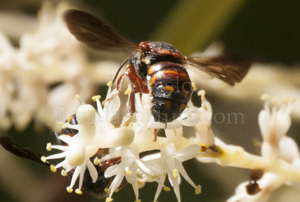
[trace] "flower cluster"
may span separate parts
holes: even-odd
[[[259,124],[263,140],[261,147],[262,156],[269,164],[275,168],[279,166],[279,160],[282,160],[298,171],[300,167],[300,159],[299,148],[293,139],[286,136],[288,130],[291,124],[291,119],[290,115],[292,107],[293,100],[286,99],[279,103],[276,100],[270,101],[269,96],[265,95],[261,97],[265,101],[264,108],[259,115]],[[258,192],[250,193],[246,188],[247,182],[241,183],[236,190],[236,194],[227,201],[230,202],[245,201],[254,202],[263,202],[267,201],[271,193],[282,185],[285,184],[296,184],[291,182],[291,179],[286,179],[284,174],[275,174],[270,172],[266,172],[261,176],[260,176],[257,182],[258,186]]]
[[[102,192],[106,192],[107,201],[112,201],[112,195],[124,186],[123,179],[132,186],[136,197],[136,201],[140,201],[138,189],[144,186],[146,182],[156,182],[158,186],[153,201],[157,201],[162,189],[167,191],[171,189],[165,186],[166,177],[173,187],[177,199],[181,202],[180,189],[181,176],[194,188],[197,195],[201,192],[201,185],[197,186],[185,171],[182,162],[196,157],[199,162],[211,162],[226,166],[232,166],[248,168],[256,170],[249,184],[245,182],[238,187],[235,195],[228,200],[229,202],[242,201],[266,201],[272,191],[284,184],[294,184],[290,182],[300,180],[299,166],[300,162],[298,147],[294,141],[285,135],[291,124],[290,113],[294,100],[285,100],[281,103],[271,102],[267,95],[262,97],[266,105],[259,115],[259,123],[263,139],[261,157],[252,155],[246,152],[240,147],[227,144],[216,138],[211,128],[212,107],[205,97],[205,90],[197,92],[201,99],[201,107],[195,107],[191,101],[181,115],[174,121],[166,124],[155,122],[150,109],[151,100],[148,94],[143,94],[141,100],[138,94],[135,100],[136,111],[133,115],[132,122],[128,122],[128,115],[124,117],[121,126],[116,127],[110,122],[120,107],[119,89],[111,90],[110,84],[105,103],[100,103],[100,96],[92,97],[97,105],[97,111],[90,105],[86,104],[78,98],[81,104],[76,113],[77,124],[72,125],[67,122],[61,125],[65,128],[77,131],[75,135],[66,134],[62,133],[58,138],[67,144],[65,146],[47,144],[47,150],[57,149],[63,152],[46,157],[42,157],[42,161],[46,162],[52,159],[65,158],[55,166],[51,165],[51,170],[55,172],[57,168],[62,168],[62,175],[69,173],[72,179],[67,191],[72,192],[76,181],[79,177],[79,187],[74,191],[78,194],[82,194],[81,190],[84,185],[87,170],[92,181],[96,182],[99,177],[104,177],[111,180]],[[194,127],[194,132],[188,138],[183,135],[183,126]],[[99,172],[107,161],[111,164],[104,169],[104,176],[99,176]],[[155,137],[158,129],[163,130],[166,136]],[[108,148],[108,152],[103,155],[97,155],[103,148]],[[149,151],[153,152],[147,155]]]
[[[65,146],[48,144],[46,149],[57,149],[63,152],[45,157],[42,157],[42,161],[46,162],[52,159],[64,158],[64,160],[56,165],[50,167],[53,172],[58,168],[62,168],[62,174],[72,173],[72,179],[67,191],[72,193],[74,184],[79,176],[79,187],[74,191],[78,194],[81,194],[85,170],[88,170],[94,183],[98,177],[98,167],[103,165],[103,162],[113,159],[120,158],[120,162],[114,164],[107,168],[104,174],[105,178],[115,177],[105,190],[108,194],[107,201],[111,201],[113,193],[118,190],[121,185],[124,178],[132,185],[137,201],[139,200],[139,195],[138,188],[143,186],[145,182],[158,182],[158,187],[154,199],[156,201],[162,189],[169,190],[164,184],[166,176],[173,187],[178,200],[181,201],[179,185],[181,181],[181,176],[195,188],[195,193],[199,194],[201,190],[200,185],[196,186],[194,182],[190,179],[183,166],[182,162],[206,153],[201,151],[200,142],[196,139],[188,139],[183,136],[182,131],[182,126],[186,125],[195,127],[198,131],[205,127],[199,117],[204,117],[210,106],[206,100],[202,90],[200,93],[203,103],[203,107],[197,108],[190,102],[187,109],[182,113],[180,117],[170,124],[163,124],[154,121],[149,109],[150,100],[148,95],[143,95],[143,99],[137,99],[135,118],[133,122],[117,127],[113,126],[110,121],[120,107],[120,100],[116,89],[112,91],[110,86],[103,108],[98,96],[92,97],[97,104],[97,110],[80,100],[81,106],[77,109],[76,116],[78,124],[72,124],[66,123],[62,127],[78,131],[73,137],[66,134],[61,134],[58,138],[67,144]],[[91,159],[101,148],[109,148],[109,153],[99,158],[94,158],[92,163]],[[157,128],[164,129],[166,137],[157,137],[156,141],[153,141]],[[147,155],[142,158],[139,157],[147,151],[158,151],[155,154]],[[206,134],[205,131],[205,136],[213,135],[212,133]],[[194,132],[199,136],[203,133]]]
[[[42,9],[39,13],[39,22],[35,32],[29,32],[22,35],[19,44],[19,48],[15,48],[11,43],[6,35],[0,31],[0,91],[2,99],[0,105],[0,129],[7,130],[13,123],[18,130],[24,130],[33,119],[38,120],[36,124],[40,123],[45,124],[49,127],[54,129],[56,125],[55,120],[61,120],[77,106],[77,102],[73,98],[75,93],[79,93],[83,100],[87,100],[93,93],[95,85],[102,81],[100,75],[106,70],[101,63],[94,64],[89,62],[83,46],[71,35],[66,26],[63,18],[63,14],[70,6],[64,2],[58,4],[57,9],[53,8],[50,2],[45,2]],[[109,63],[110,68],[117,68],[118,64],[113,63]],[[27,107],[24,107],[24,103],[27,103]],[[94,71],[98,72],[95,75]]]

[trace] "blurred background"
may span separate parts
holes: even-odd
[[[253,57],[255,62],[246,79],[240,84],[232,88],[220,82],[190,75],[197,84],[198,88],[207,90],[207,99],[211,102],[215,114],[240,113],[244,116],[235,123],[215,117],[212,124],[216,135],[228,144],[239,145],[251,153],[259,155],[261,138],[257,118],[263,106],[260,96],[265,93],[280,101],[285,98],[296,98],[292,115],[292,126],[287,135],[293,137],[299,144],[300,118],[300,72],[299,68],[300,50],[300,1],[261,0],[163,0],[142,1],[128,0],[95,0],[52,1],[45,3],[35,0],[16,0],[12,1],[0,1],[0,123],[1,135],[9,135],[20,147],[29,147],[47,156],[45,148],[47,143],[56,141],[53,131],[59,129],[54,125],[58,121],[63,121],[79,107],[74,95],[79,94],[84,101],[89,102],[92,95],[98,94],[105,95],[107,89],[106,84],[127,55],[90,50],[78,43],[65,29],[63,22],[56,16],[69,7],[79,8],[89,12],[106,22],[127,38],[137,43],[148,40],[157,40],[171,43],[186,56],[200,51],[208,55],[224,51],[244,54]],[[0,201],[20,202],[87,201],[105,201],[86,195],[67,194],[65,188],[71,182],[57,173],[53,174],[48,167],[19,158],[9,153],[0,147]],[[214,164],[206,164],[193,161],[189,161],[184,164],[191,178],[197,184],[202,184],[202,194],[194,195],[194,190],[183,180],[181,187],[182,201],[200,200],[214,202],[225,201],[231,196],[239,183],[248,180],[249,170],[228,167],[224,168]],[[297,201],[299,190],[284,185],[271,196],[270,201]],[[113,197],[115,201],[134,201],[134,195],[131,186],[127,186]],[[148,183],[140,192],[141,200],[151,202],[157,185]],[[173,192],[162,192],[159,201],[177,201]],[[199,98],[194,95],[195,102],[200,107]]]

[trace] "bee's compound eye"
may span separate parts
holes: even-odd
[[[143,52],[147,51],[151,51],[150,50],[148,42],[142,42],[139,46]]]

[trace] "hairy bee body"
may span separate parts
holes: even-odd
[[[144,42],[140,43],[139,48],[131,53],[130,62],[140,78],[146,82],[148,87],[149,93],[152,98],[151,105],[151,112],[155,121],[165,123],[171,122],[180,116],[182,112],[186,107],[191,95],[191,82],[188,74],[182,63],[183,55],[171,45],[164,42],[151,41],[149,42]]]
[[[151,66],[148,71],[148,80],[147,78],[150,94],[152,97],[152,104],[151,111],[155,121],[165,123],[170,122],[178,118],[183,111],[186,107],[191,95],[192,90],[191,86],[191,82],[187,72],[183,66],[179,64],[170,62],[161,62]]]
[[[250,59],[241,55],[229,54],[219,55],[207,57],[193,57],[185,56],[170,44],[165,42],[151,41],[141,42],[139,45],[127,39],[101,21],[92,15],[82,11],[71,9],[66,12],[65,18],[69,31],[80,41],[84,43],[89,47],[100,50],[113,51],[130,51],[130,55],[122,64],[117,72],[113,81],[115,81],[121,68],[129,61],[125,72],[118,78],[117,89],[120,90],[123,77],[127,76],[133,90],[130,95],[128,106],[130,114],[135,113],[135,93],[148,93],[152,97],[151,106],[151,111],[156,122],[168,123],[179,117],[186,107],[192,91],[191,82],[188,74],[183,65],[188,65],[206,73],[213,78],[217,78],[233,86],[236,82],[241,82],[247,73],[252,63]]]

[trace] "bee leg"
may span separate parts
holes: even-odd
[[[140,93],[140,99],[143,92],[144,93],[149,93],[148,87],[144,85],[142,86],[138,86],[133,88],[133,89],[130,93],[128,103],[128,108],[129,112],[123,120],[121,124],[121,126],[127,126],[129,123],[131,118],[136,111],[135,104],[135,93]]]
[[[130,82],[133,86],[143,86],[145,82],[137,73],[135,69],[130,64],[126,67],[126,71],[124,73],[127,77]]]
[[[107,98],[105,98],[107,99],[102,102],[102,106],[105,106],[105,104],[110,102],[119,94],[119,90],[115,89],[111,92],[111,93],[109,97]]]
[[[126,75],[126,76],[129,81],[130,82],[132,91],[130,92],[128,100],[128,108],[129,112],[123,120],[121,124],[121,126],[127,126],[129,123],[133,115],[136,111],[135,104],[135,93],[141,93],[139,94],[145,93],[149,93],[148,87],[145,85],[145,81],[140,77],[139,76],[134,68],[130,65],[131,64],[127,65],[126,70],[119,78],[117,82],[117,90],[120,90],[124,75]]]
[[[154,129],[154,140],[152,141],[156,142],[157,138],[157,135],[158,129]]]
[[[131,64],[127,65],[126,70],[123,74],[121,74],[117,81],[116,88],[111,95],[111,96],[106,99],[102,104],[104,107],[104,104],[112,100],[118,93],[121,89],[122,84],[123,82],[124,76],[126,76],[129,82],[133,86],[144,86],[145,81],[141,78],[138,75],[134,68],[133,68]],[[135,108],[133,108],[134,110],[135,113]],[[138,92],[140,91],[135,91]]]
[[[142,98],[142,95],[143,93],[148,94],[149,93],[148,86],[146,85],[140,85],[142,86],[138,86],[134,87],[134,92],[136,93],[140,93],[140,98]]]

